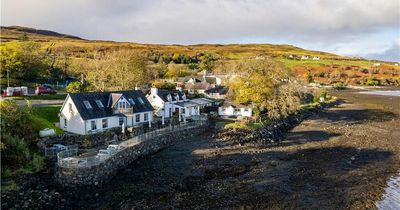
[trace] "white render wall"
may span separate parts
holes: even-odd
[[[95,133],[103,131],[111,128],[120,127],[119,122],[119,120],[120,116],[111,116],[113,117],[101,118],[86,120],[86,132],[89,133]],[[147,112],[137,113],[133,115],[133,125],[144,124],[148,124],[148,123],[153,121],[152,111]],[[132,126],[132,116],[127,116],[129,117],[123,117],[125,121],[125,125],[128,126]],[[102,120],[104,119],[108,119],[108,127],[104,129],[102,127]],[[91,131],[91,121],[95,120],[97,129],[93,131],[92,129]],[[148,120],[144,122],[144,113],[148,113]],[[136,122],[136,115],[140,115],[140,122]]]
[[[238,116],[251,117],[252,115],[252,108],[235,108],[231,106],[227,107],[219,107],[218,110],[218,114],[221,116]]]
[[[119,127],[119,120],[120,116],[113,116],[104,118],[100,118],[85,120],[83,120],[81,116],[78,112],[71,98],[69,96],[66,100],[65,104],[60,113],[59,121],[60,128],[67,132],[83,135],[100,132],[112,128]],[[153,122],[153,111],[148,111],[150,112],[146,112],[138,113],[133,115],[134,121],[134,126],[141,123],[148,123],[149,121]],[[132,126],[132,118],[128,117],[125,122],[125,126]],[[102,127],[102,120],[107,118],[108,122],[108,127],[104,129]],[[96,130],[91,130],[91,122],[93,119],[96,123]],[[148,121],[144,122],[144,113],[148,113]],[[140,122],[136,122],[135,115],[140,115]],[[72,106],[72,112],[69,111],[69,104],[73,105]],[[67,127],[64,123],[64,119],[67,119]]]
[[[68,96],[64,105],[61,110],[59,119],[60,121],[60,128],[68,132],[80,134],[84,135],[85,133],[85,126],[84,121],[78,112],[71,98]],[[69,104],[73,105],[72,106],[72,112],[69,111]],[[67,124],[65,127],[64,119],[67,119]]]
[[[100,118],[94,119],[90,119],[85,121],[86,125],[86,134],[95,133],[103,131],[111,128],[118,127],[119,127],[119,116],[111,116],[113,117]],[[108,127],[104,129],[102,127],[102,121],[103,119],[107,119],[108,121]],[[96,130],[91,130],[91,121],[95,121],[96,123]]]

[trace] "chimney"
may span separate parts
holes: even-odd
[[[206,82],[206,78],[207,72],[208,71],[204,70],[203,75],[203,82]]]
[[[158,93],[158,88],[154,87],[152,87],[151,90],[151,94],[157,95]]]

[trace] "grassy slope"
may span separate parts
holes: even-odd
[[[27,33],[30,39],[40,42],[44,48],[52,46],[53,52],[63,54],[66,50],[72,59],[80,59],[87,56],[86,52],[94,49],[108,51],[120,49],[131,49],[148,52],[150,51],[162,54],[184,54],[192,56],[200,52],[212,53],[220,59],[229,62],[234,62],[238,60],[253,58],[257,56],[266,56],[271,57],[281,62],[293,70],[297,74],[303,76],[305,72],[309,71],[313,72],[332,72],[331,65],[338,65],[335,68],[341,71],[348,66],[355,66],[361,68],[370,68],[377,61],[354,59],[324,52],[307,50],[289,45],[255,44],[238,44],[220,45],[210,44],[188,45],[172,45],[144,44],[123,42],[101,41],[95,41],[58,37],[36,34]],[[382,71],[378,75],[364,74],[360,74],[357,69],[353,69],[353,74],[357,74],[359,78],[366,77],[376,77],[381,79],[396,78],[390,71],[395,71],[398,76],[400,73],[400,67],[396,66],[392,63],[379,61],[383,64]],[[16,40],[24,33],[14,30],[2,29],[0,39],[6,41]],[[287,59],[288,55],[295,55],[300,56],[305,55],[322,57],[320,61],[308,60],[293,60]],[[327,78],[314,78],[316,81],[321,80],[320,82],[326,82]],[[357,77],[354,81],[358,81]]]
[[[55,126],[54,123],[59,122],[58,113],[61,107],[62,106],[48,106],[44,107],[34,107],[33,109],[35,118],[33,123],[34,123],[41,129],[47,128],[51,128],[55,130],[57,134],[61,134],[63,132],[60,128]]]

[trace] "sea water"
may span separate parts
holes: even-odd
[[[377,209],[381,210],[385,210],[400,209],[400,171],[397,177],[389,178],[388,182],[388,186],[385,190],[382,200],[377,202],[376,205]]]
[[[400,90],[389,90],[385,91],[363,91],[358,93],[365,94],[377,95],[390,96],[399,96],[400,98]]]

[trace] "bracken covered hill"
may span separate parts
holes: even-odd
[[[314,81],[324,83],[332,83],[341,82],[349,84],[363,84],[372,79],[379,80],[383,85],[394,84],[399,80],[400,68],[397,63],[369,60],[358,58],[352,58],[325,52],[309,50],[304,49],[290,45],[258,44],[232,44],[222,45],[212,44],[178,45],[144,44],[128,42],[119,42],[95,40],[86,40],[75,36],[57,33],[52,31],[35,29],[17,26],[1,27],[1,33],[0,40],[4,43],[20,39],[25,33],[29,40],[40,42],[44,48],[51,46],[53,53],[66,53],[73,58],[79,58],[86,57],[87,51],[95,49],[101,51],[111,51],[121,49],[131,49],[141,51],[148,53],[173,55],[178,54],[193,56],[199,53],[210,53],[220,60],[224,60],[228,65],[238,60],[249,59],[261,59],[268,57],[281,62],[300,76],[311,75]],[[303,56],[309,56],[309,59],[299,59]],[[314,57],[319,57],[319,60],[313,60]]]

